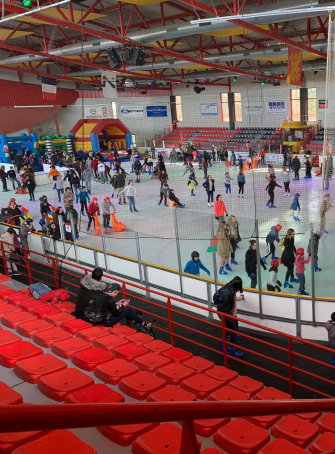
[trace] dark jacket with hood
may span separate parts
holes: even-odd
[[[114,187],[115,189],[122,188],[125,186],[125,176],[121,173],[117,173],[119,174],[115,175],[114,182]]]
[[[284,266],[289,267],[294,265],[296,253],[296,248],[294,242],[295,242],[294,238],[291,238],[285,237],[284,242],[284,248],[285,248],[282,254],[281,262]]]
[[[250,248],[246,251],[245,258],[245,269],[248,276],[253,273],[256,273],[257,269],[257,250],[254,250]],[[260,263],[264,270],[266,270],[266,267],[260,257]]]
[[[77,299],[75,311],[72,313],[77,319],[81,319],[85,320],[85,313],[86,312],[102,313],[103,298],[104,296],[103,292],[106,286],[106,283],[99,281],[94,280],[90,275],[86,275],[81,279],[80,284],[80,288]]]
[[[267,244],[271,243],[275,243],[273,242],[276,241],[279,243],[278,229],[277,231],[276,226],[273,226],[268,234],[266,238],[266,242]]]
[[[299,171],[301,167],[301,165],[300,160],[296,157],[295,157],[292,162],[292,166],[295,171]]]

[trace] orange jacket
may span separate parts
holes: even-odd
[[[60,174],[57,169],[50,169],[49,174],[49,176],[56,176],[60,175]]]
[[[215,204],[215,217],[225,216],[223,215],[228,214],[226,207],[223,201],[216,201]]]

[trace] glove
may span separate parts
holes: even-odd
[[[228,213],[226,213],[227,218],[228,217]]]
[[[281,288],[282,284],[279,280],[278,281],[277,279],[277,283]]]
[[[267,270],[267,267],[265,265],[264,270]]]
[[[280,291],[281,293],[281,290],[279,286],[277,284],[276,287],[275,287],[279,293]]]

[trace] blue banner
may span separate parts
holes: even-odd
[[[167,106],[146,106],[147,117],[168,117]]]

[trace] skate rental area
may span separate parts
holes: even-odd
[[[82,453],[93,454],[278,454],[327,453],[335,451],[334,382],[335,352],[334,266],[335,248],[335,2],[328,0],[243,0],[63,0],[59,2],[27,0],[2,0],[0,51],[0,454]]]

